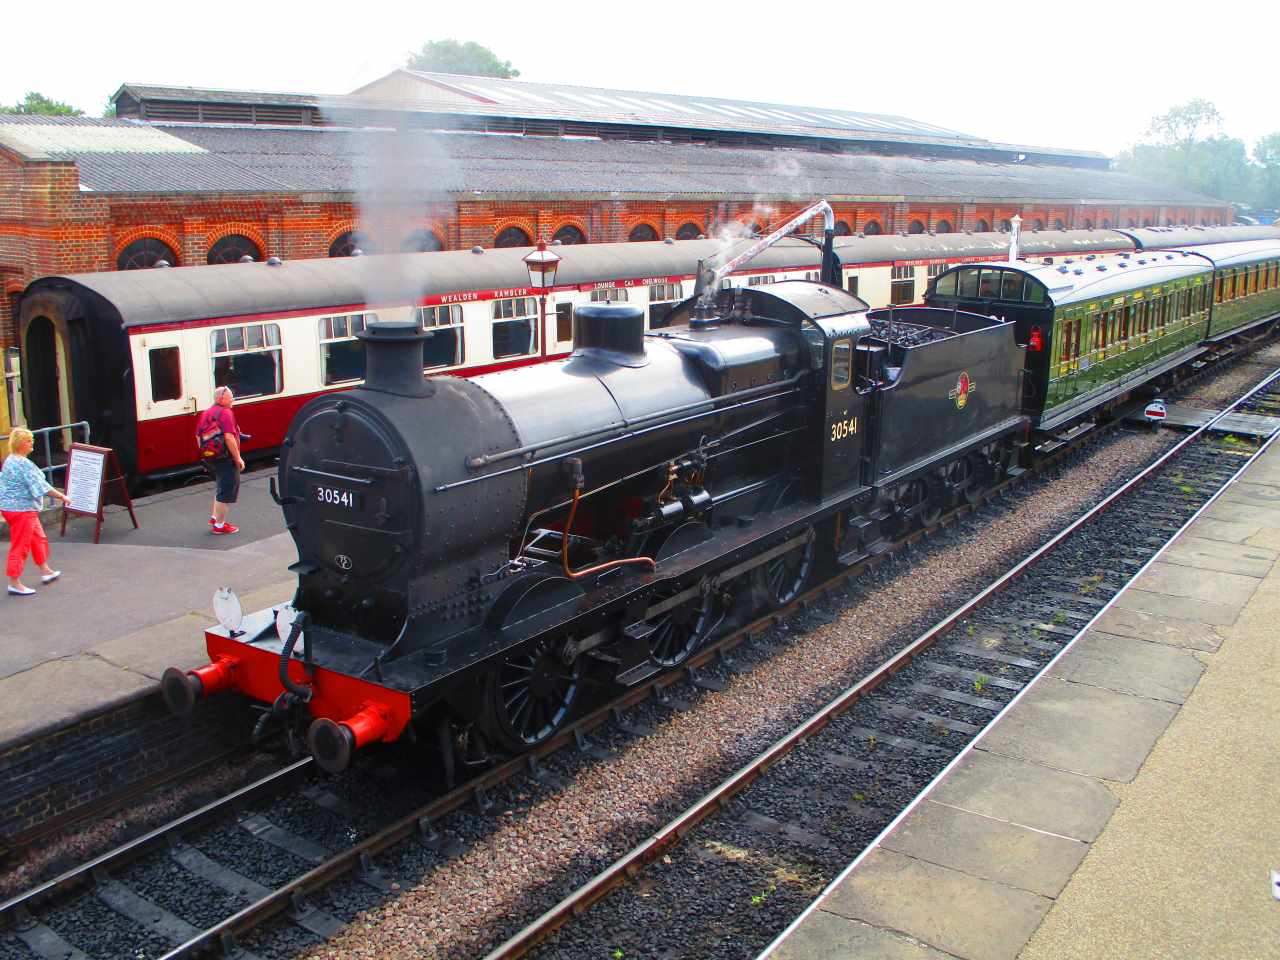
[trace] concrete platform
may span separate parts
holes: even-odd
[[[892,828],[857,859],[761,957],[779,960],[962,958],[966,960],[1060,960],[1064,958],[1280,958],[1280,869],[1280,643],[1280,443],[1275,443],[1155,560],[954,764]]]
[[[266,483],[274,471],[265,469],[246,474],[231,518],[241,529],[237,535],[218,537],[207,532],[212,488],[208,481],[135,501],[140,528],[134,531],[125,512],[109,512],[99,545],[92,544],[93,522],[86,518],[71,518],[65,538],[59,535],[58,513],[44,518],[51,543],[51,562],[64,576],[49,587],[41,587],[34,566],[28,564],[26,582],[39,590],[34,598],[0,598],[0,750],[153,691],[165,666],[194,666],[205,661],[202,630],[213,621],[210,600],[218,586],[229,586],[239,594],[247,611],[289,599],[296,581],[286,568],[297,556],[278,507],[270,499]]]

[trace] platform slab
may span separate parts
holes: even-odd
[[[1057,896],[1088,850],[1085,843],[929,800],[919,805],[882,844],[883,848],[971,875],[1051,898]]]
[[[87,707],[95,712],[121,703],[155,688],[156,680],[91,655],[78,655],[40,663],[6,680],[0,687],[0,743],[12,743],[22,738],[28,731],[44,729],[65,720],[83,715]]]
[[[781,946],[773,956],[777,960],[798,960],[821,957],[825,960],[954,960],[951,956],[903,935],[824,911],[816,911],[812,922]]]
[[[1161,557],[1162,562],[1201,569],[1242,575],[1258,578],[1265,576],[1280,555],[1280,551],[1254,545],[1227,543],[1194,535],[1186,535],[1173,544]],[[1188,533],[1199,533],[1198,528]]]
[[[980,748],[965,755],[944,779],[935,784],[930,796],[933,800],[977,814],[1084,842],[1091,842],[1100,834],[1118,802],[1111,790],[1101,782],[1025,761],[989,752]]]
[[[1210,651],[1217,650],[1223,640],[1218,627],[1194,620],[1186,620],[1127,608],[1117,604],[1108,609],[1094,622],[1093,629],[1113,635],[1126,636],[1194,650]]]
[[[1176,596],[1139,589],[1129,589],[1117,598],[1113,607],[1158,616],[1168,616],[1180,621],[1192,621],[1211,626],[1224,626],[1234,623],[1242,606]]]
[[[1167,595],[1173,597],[1207,601],[1239,608],[1251,597],[1258,584],[1258,577],[1185,566],[1160,560],[1150,564],[1134,583],[1132,589]]]
[[[974,877],[957,871],[877,847],[862,862],[859,869],[820,902],[829,913],[891,929],[964,960],[1014,960],[1021,945],[1039,924],[1053,902],[1049,898]],[[911,897],[900,896],[903,890],[914,891]]]
[[[1017,710],[1010,713],[983,739],[984,750],[1096,778],[1122,782],[1131,781],[1157,738],[1162,734],[1177,709],[1174,704],[1141,699],[1081,683],[1073,683],[1048,676],[1025,695]]]
[[[1192,653],[1144,640],[1089,631],[1051,668],[1050,674],[1072,682],[1087,684],[1123,694],[1178,704],[1183,703],[1200,678],[1204,667]]]

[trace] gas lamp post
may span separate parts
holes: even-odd
[[[535,250],[522,259],[529,272],[530,286],[538,291],[540,301],[539,328],[540,354],[546,356],[546,294],[554,285],[557,267],[561,259],[554,251],[549,250],[545,241],[539,241]]]

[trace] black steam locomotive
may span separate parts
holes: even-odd
[[[467,379],[422,376],[422,336],[412,324],[372,324],[364,335],[368,376],[361,388],[310,400],[290,426],[280,459],[278,497],[298,549],[296,617],[277,626],[270,610],[246,618],[239,631],[216,627],[206,635],[212,663],[193,672],[167,671],[162,688],[172,708],[187,712],[198,697],[233,688],[309,723],[309,747],[325,769],[342,770],[356,748],[426,729],[477,738],[492,748],[516,752],[546,741],[572,716],[589,670],[627,686],[683,664],[727,616],[785,604],[801,592],[815,567],[862,560],[908,524],[929,522],[949,503],[975,498],[1014,465],[1029,425],[1020,405],[1024,349],[1015,342],[1014,324],[957,310],[869,311],[861,300],[829,283],[789,281],[766,286],[712,291],[679,306],[668,328],[646,335],[640,308],[600,303],[578,308],[570,359]]]

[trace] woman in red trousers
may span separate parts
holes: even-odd
[[[42,583],[47,584],[57,579],[61,573],[48,565],[49,543],[38,516],[46,493],[67,503],[67,496],[49,484],[40,469],[27,458],[34,445],[33,434],[25,428],[14,428],[9,437],[11,451],[0,470],[0,513],[10,527],[10,544],[7,563],[8,594],[12,596],[30,596],[37,592],[22,583],[21,576],[29,554],[40,569]]]

